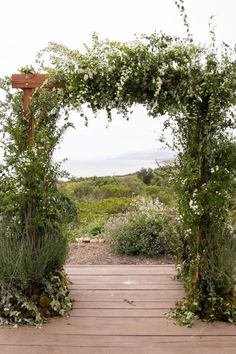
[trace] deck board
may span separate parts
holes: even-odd
[[[175,273],[175,267],[170,265],[144,266],[67,266],[66,268],[71,280],[71,295],[75,300],[72,313],[70,318],[55,318],[40,329],[23,326],[16,329],[3,327],[0,331],[0,354],[59,354],[152,354],[156,353],[169,354],[236,354],[236,326],[225,323],[207,324],[199,321],[191,328],[180,327],[172,320],[167,320],[164,316],[164,312],[174,305],[176,300],[180,300],[184,293],[180,282],[172,279]]]

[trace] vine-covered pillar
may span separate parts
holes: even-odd
[[[12,88],[19,88],[23,90],[23,109],[24,115],[28,122],[28,130],[26,138],[26,143],[27,147],[34,145],[35,137],[35,117],[31,113],[30,108],[33,90],[34,89],[43,84],[47,76],[43,74],[18,74],[12,75]],[[34,224],[34,220],[35,202],[34,198],[30,198],[26,203],[25,208],[25,219],[27,232],[27,236],[34,251],[36,244],[36,229]],[[31,173],[25,177],[29,190],[30,188],[31,182],[34,177]]]

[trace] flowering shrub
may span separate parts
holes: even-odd
[[[104,232],[113,251],[124,254],[131,255],[135,255],[156,256],[166,254],[177,254],[181,246],[178,240],[179,230],[179,223],[177,219],[177,214],[176,210],[164,206],[158,199],[154,200],[152,199],[140,198],[131,204],[129,212],[118,218],[111,219],[106,226]]]

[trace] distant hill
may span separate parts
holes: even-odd
[[[154,150],[150,151],[142,151],[129,153],[123,154],[116,156],[113,157],[112,160],[139,160],[146,161],[144,160],[153,161],[157,160],[160,161],[174,160],[176,153],[170,150],[160,150],[152,151]]]

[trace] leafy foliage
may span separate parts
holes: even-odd
[[[7,324],[11,324],[15,327],[21,324],[26,324],[40,326],[52,316],[63,316],[69,314],[72,307],[72,302],[68,296],[69,292],[67,283],[68,281],[64,272],[54,272],[53,274],[49,273],[40,283],[32,284],[30,288],[26,289],[24,284],[15,286],[16,285],[11,285],[6,288],[2,286],[0,288],[0,293],[1,297],[0,304],[0,325]]]
[[[38,238],[35,246],[32,250],[32,242],[23,232],[21,233],[17,230],[13,229],[12,219],[7,219],[0,223],[0,241],[1,245],[0,252],[0,284],[7,288],[8,286],[20,284],[22,286],[29,287],[32,282],[34,283],[41,282],[46,275],[62,268],[66,259],[68,248],[66,235],[61,235],[59,231],[54,228],[46,226],[41,230],[41,234],[37,233]]]
[[[61,105],[61,97],[59,92],[44,90],[35,90],[31,103],[31,109],[27,120],[24,114],[22,104],[22,93],[18,92],[12,96],[9,79],[0,80],[0,86],[5,92],[5,101],[0,103],[0,119],[3,135],[4,160],[0,168],[0,238],[1,242],[0,259],[1,318],[3,323],[42,323],[45,318],[57,314],[63,315],[72,306],[68,296],[68,288],[62,285],[62,278],[57,276],[63,267],[67,254],[67,224],[74,219],[76,212],[74,207],[68,198],[59,192],[57,188],[57,178],[62,175],[60,166],[52,162],[53,152],[62,135],[70,124],[66,123],[60,128],[57,127]],[[34,286],[41,291],[41,296],[37,305],[31,298]],[[36,132],[35,136],[31,134],[32,119],[33,119]],[[42,305],[42,297],[47,300],[47,306]]]
[[[105,109],[110,120],[112,109],[117,109],[126,119],[133,104],[144,104],[150,116],[155,117],[168,113],[169,117],[164,126],[171,127],[175,135],[174,148],[179,151],[177,167],[179,172],[177,178],[178,183],[179,208],[181,212],[183,252],[181,259],[182,267],[182,274],[186,290],[187,309],[191,309],[193,304],[197,303],[194,313],[204,319],[209,310],[213,318],[217,312],[217,318],[225,320],[225,313],[219,302],[216,309],[214,300],[222,297],[218,284],[218,279],[212,265],[221,273],[221,260],[220,247],[229,253],[227,235],[229,195],[232,189],[235,175],[235,157],[234,140],[229,131],[235,128],[236,74],[235,50],[223,43],[221,52],[217,51],[214,31],[210,28],[212,44],[208,46],[194,44],[189,28],[183,2],[179,0],[176,3],[183,18],[187,31],[187,38],[182,39],[162,34],[155,34],[137,39],[130,43],[101,41],[94,35],[92,48],[86,48],[85,52],[71,51],[65,47],[52,43],[47,50],[51,56],[50,72],[62,81],[64,89],[64,103],[73,108],[80,110],[83,116],[82,105],[86,103],[94,111]],[[228,299],[229,294],[234,291],[235,280],[233,262],[229,262],[227,271],[220,275],[223,283],[230,284],[231,292],[223,294],[223,299]],[[235,299],[231,297],[231,302],[235,304]]]
[[[91,177],[84,179],[75,179],[65,182],[60,182],[58,185],[61,192],[73,201],[77,211],[77,218],[70,227],[69,238],[74,239],[80,235],[93,236],[93,229],[98,224],[103,226],[112,216],[119,216],[128,211],[130,204],[141,196],[150,196],[154,199],[158,199],[165,204],[172,206],[176,206],[176,196],[174,189],[173,182],[170,177],[173,166],[164,166],[156,169],[152,170],[153,178],[151,181],[154,185],[146,186],[135,174],[127,176],[113,177]],[[158,187],[154,184],[158,182]]]
[[[129,255],[133,255],[156,256],[166,254],[176,254],[181,246],[178,241],[179,237],[179,230],[180,226],[177,220],[177,211],[166,207],[156,199],[154,200],[142,198],[132,203],[128,212],[119,218],[113,218],[110,220],[105,228],[104,233],[112,249],[117,253]]]
[[[153,177],[153,170],[150,168],[147,169],[143,168],[138,171],[137,176],[147,185],[149,185],[150,184]]]

